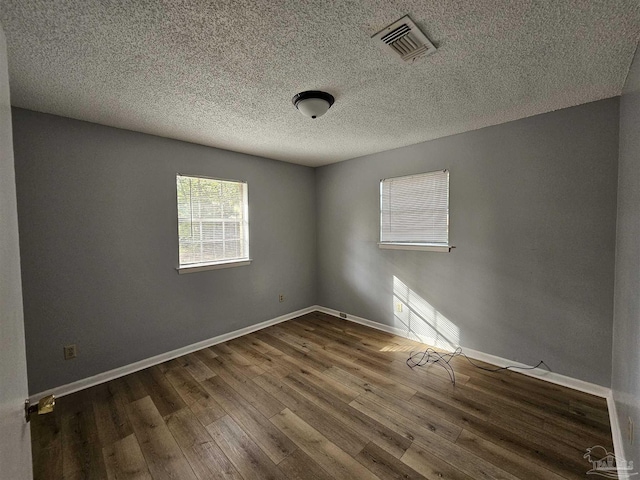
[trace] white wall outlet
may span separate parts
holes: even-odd
[[[67,345],[63,347],[64,353],[64,358],[65,360],[69,360],[77,357],[77,351],[75,343],[70,345]]]
[[[279,294],[279,301],[280,303],[284,302],[285,298],[284,294]]]
[[[403,311],[403,304],[401,302],[397,302],[396,305],[396,312],[400,313],[401,312]]]

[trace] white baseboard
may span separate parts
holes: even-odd
[[[612,389],[595,384],[563,375],[540,368],[525,370],[514,370],[519,373],[546,381],[555,384],[603,398],[607,398],[611,393]],[[531,367],[524,364],[474,350],[466,347],[462,347],[465,354],[472,358],[501,367],[511,366],[524,367]]]
[[[538,368],[531,370],[516,370],[520,373],[533,377],[600,397],[607,398],[611,395],[611,389],[595,384],[563,375],[543,369]],[[386,325],[360,317],[348,313],[346,319],[347,320],[402,337],[428,344],[433,344],[432,339],[422,337],[412,332],[407,332],[406,330]],[[512,366],[526,367],[527,365],[500,357],[485,353],[462,346],[463,352],[471,358],[501,367]],[[334,316],[342,318],[339,311],[320,306],[316,306],[317,310]]]
[[[613,395],[613,391],[606,397],[607,401],[612,434],[614,453],[616,457],[616,462],[619,464],[626,459],[623,438],[619,418],[617,413],[617,409]],[[618,480],[629,480],[630,476],[625,472],[618,472]]]
[[[57,397],[61,397],[147,368],[167,361],[202,349],[210,346],[218,344],[297,317],[317,310],[316,306],[312,306],[253,325],[199,342],[127,365],[64,385],[47,390],[30,396],[30,402],[35,403],[44,396],[53,394]]]

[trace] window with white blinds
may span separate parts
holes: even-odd
[[[387,246],[426,246],[445,247],[449,251],[449,174],[447,170],[387,179],[382,180],[380,184],[380,247]]]
[[[178,230],[179,244],[179,267],[184,268],[223,264],[231,264],[235,262],[249,261],[248,193],[246,183],[202,177],[178,175],[177,180]]]

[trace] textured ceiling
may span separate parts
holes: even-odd
[[[124,1],[90,0],[0,0],[0,17],[8,42],[12,104],[20,107],[306,165],[317,166],[487,126],[620,94],[640,33],[640,9],[638,0],[439,0],[435,1],[207,0]],[[417,65],[408,65],[384,51],[369,37],[408,13],[439,49]],[[290,103],[294,94],[308,89],[329,91],[337,100],[327,115],[315,120],[304,118]]]

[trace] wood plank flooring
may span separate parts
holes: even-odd
[[[583,479],[591,466],[582,458],[586,448],[599,444],[612,451],[611,429],[605,400],[508,371],[493,373],[477,369],[460,357],[453,360],[458,383],[453,387],[445,371],[437,366],[411,369],[404,363],[410,352],[425,349],[424,345],[324,314],[315,312],[59,399],[55,412],[32,420],[33,459],[35,479],[225,479],[229,480],[278,479]]]

